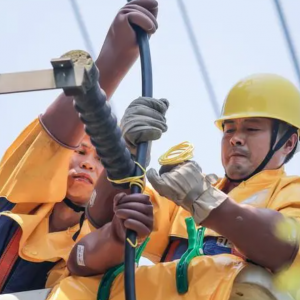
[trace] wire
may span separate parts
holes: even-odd
[[[281,25],[285,38],[290,54],[293,64],[295,73],[296,73],[299,83],[299,87],[300,85],[300,70],[299,63],[296,52],[292,37],[291,36],[286,20],[284,13],[282,9],[282,4],[281,6],[280,0],[274,0],[274,5],[275,5],[278,16],[279,21]]]
[[[73,10],[76,21],[77,21],[80,32],[85,44],[86,49],[93,59],[97,58],[96,57],[95,52],[93,49],[92,43],[87,29],[81,15],[79,7],[76,0],[70,0],[71,5]]]
[[[184,2],[183,0],[177,0],[178,6],[186,28],[194,53],[195,56],[206,87],[207,91],[209,95],[210,101],[214,111],[216,118],[219,116],[220,110],[218,102],[216,98],[215,94],[207,69],[196,38],[192,28],[192,26],[187,13]]]
[[[80,11],[79,7],[76,0],[70,0],[71,5],[73,10],[74,15],[78,25],[79,29],[87,51],[91,56],[93,59],[94,60],[96,59],[96,55],[93,47],[89,33],[86,27],[81,14]],[[113,112],[115,112],[114,106],[112,101],[110,99],[110,105]]]

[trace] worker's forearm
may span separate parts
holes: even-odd
[[[134,63],[137,59],[139,52],[137,46],[129,50],[128,49],[124,50],[119,47],[113,43],[105,43],[97,60],[96,64],[100,72],[100,87],[104,90],[106,94],[108,99],[110,99],[122,80],[128,72]]]
[[[103,274],[109,269],[123,262],[124,252],[124,244],[116,240],[112,231],[111,223],[108,223],[104,227],[93,232],[83,238],[75,245],[70,254],[67,264],[67,266],[72,275],[83,276],[90,276],[99,274]]]
[[[83,138],[85,133],[83,124],[79,118],[78,114],[74,108],[73,103],[73,98],[65,95],[61,94],[47,109],[44,114],[40,116],[40,120],[44,128],[49,134],[49,135],[59,143],[66,147],[75,148],[79,145]]]
[[[298,250],[298,246],[286,243],[276,237],[274,233],[276,225],[283,217],[279,212],[267,209],[254,208],[248,205],[240,205],[230,199],[228,199],[212,212],[202,225],[212,229],[228,239],[249,259],[256,263],[273,271],[276,271],[292,262]]]
[[[87,207],[87,217],[93,226],[97,228],[101,227],[109,222],[111,222],[114,214],[113,209],[113,200],[116,194],[123,192],[130,193],[130,190],[121,190],[114,187],[107,179],[107,175],[104,169],[99,178],[97,183],[96,190],[97,195],[94,201],[89,203]]]

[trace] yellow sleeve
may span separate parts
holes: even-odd
[[[290,217],[299,218],[300,220],[300,179],[298,179],[298,180],[291,183],[286,186],[279,191],[269,203],[267,208],[273,209],[274,210],[279,211],[286,216]]]
[[[300,297],[300,250],[298,250],[298,252],[294,260],[290,266],[277,273],[275,276],[275,282],[277,286],[280,290],[287,291],[292,294],[295,298],[296,299],[300,299],[300,298],[296,298],[297,293]],[[300,225],[299,221],[298,221],[296,226],[299,227],[296,229],[298,232],[298,238],[300,234]],[[292,231],[289,233],[285,232],[285,235],[293,235]],[[293,231],[296,231],[294,227]],[[298,241],[299,243],[299,238]]]
[[[70,159],[73,151],[60,145],[50,137],[40,124],[39,120],[37,119],[27,126],[7,150],[0,163],[0,196],[5,197],[10,201],[14,203],[52,203],[62,201],[66,194],[68,172]]]
[[[172,223],[173,216],[176,210],[177,206],[166,198],[160,196],[151,186],[147,186],[144,192],[145,194],[149,195],[154,209],[154,227],[153,231],[150,236],[150,240],[143,254],[143,256],[149,259],[154,263],[158,263],[162,256],[168,245],[169,239],[169,234]]]
[[[285,231],[280,235],[284,238],[288,240],[297,240],[297,235],[299,243],[300,231],[300,183],[293,183],[282,189],[280,192],[279,192],[271,203],[268,208],[276,210],[280,212],[285,216],[291,218],[295,220],[294,222],[287,222],[284,227],[280,227]],[[275,281],[278,287],[282,290],[288,291],[294,295],[298,293],[300,294],[300,248],[292,264],[288,268],[283,270],[276,274]]]

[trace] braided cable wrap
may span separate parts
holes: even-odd
[[[103,165],[107,172],[108,177],[113,180],[117,180],[132,176],[134,174],[135,164],[131,158],[131,154],[127,147],[121,131],[117,124],[117,118],[112,112],[105,93],[100,87],[98,80],[99,78],[99,71],[88,53],[79,50],[77,51],[71,51],[63,55],[63,57],[70,57],[74,64],[84,64],[87,72],[87,80],[85,86],[85,93],[74,96],[74,106],[79,115],[80,118],[85,125],[85,130],[91,139],[91,143],[95,146],[97,153],[100,157]],[[114,183],[113,184],[121,188],[128,187],[127,183],[122,185]]]

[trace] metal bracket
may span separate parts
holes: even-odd
[[[0,74],[0,94],[5,94],[26,92],[48,90],[59,89],[63,89],[66,95],[73,96],[83,94],[86,92],[85,87],[90,80],[88,75],[84,66],[75,66],[70,58],[60,58],[56,59],[51,59],[52,69],[24,72],[10,73]]]

